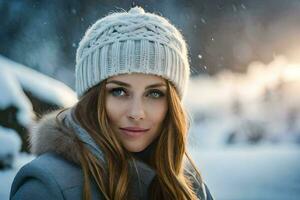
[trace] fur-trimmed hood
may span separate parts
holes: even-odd
[[[53,152],[58,154],[68,160],[79,164],[79,160],[80,154],[78,146],[75,141],[76,141],[76,135],[71,131],[66,131],[66,128],[59,123],[57,121],[56,117],[59,111],[54,111],[45,115],[32,127],[29,135],[30,151],[32,153],[38,155],[48,152]],[[63,117],[63,113],[61,113],[60,117]]]

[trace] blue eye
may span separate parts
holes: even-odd
[[[124,96],[126,93],[124,88],[115,88],[113,89],[112,89],[109,91],[111,95],[112,94],[114,96]]]
[[[151,90],[149,93],[150,96],[156,99],[160,98],[164,96],[165,96],[164,93],[158,90]]]
[[[109,94],[111,94],[113,96],[118,97],[127,96],[127,92],[125,88],[121,87],[117,87],[119,88],[114,88],[109,90]],[[147,94],[150,98],[157,99],[161,98],[162,97],[166,95],[161,91],[159,90],[150,90]]]

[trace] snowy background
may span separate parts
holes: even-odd
[[[263,200],[300,199],[300,193],[300,111],[300,64],[290,64],[284,56],[279,56],[267,65],[257,62],[251,63],[246,74],[236,74],[226,70],[214,77],[200,76],[192,80],[189,89],[189,93],[185,101],[187,107],[193,120],[191,124],[189,146],[190,151],[207,183],[216,199],[237,200]]]
[[[0,135],[0,199],[2,200],[8,199],[11,184],[14,177],[19,168],[34,158],[34,156],[29,154],[24,151],[20,152],[22,144],[25,140],[24,131],[17,133],[14,126],[9,122],[13,121],[22,125],[22,127],[30,129],[30,127],[36,118],[38,117],[33,108],[33,103],[39,103],[36,101],[32,101],[32,95],[36,96],[40,99],[51,103],[60,107],[67,107],[73,105],[77,100],[76,96],[73,90],[64,84],[16,62],[10,60],[0,55],[0,108],[1,112]],[[18,112],[3,116],[3,113],[7,107],[15,107]],[[31,98],[26,95],[25,91],[30,91]],[[22,137],[24,138],[22,142]]]
[[[153,11],[167,17],[177,26],[181,28],[190,46],[192,77],[184,103],[191,119],[189,150],[214,197],[221,200],[292,200],[300,199],[300,56],[300,25],[300,1],[261,0],[195,1],[174,0],[162,1],[138,1],[146,10]],[[73,105],[77,100],[74,91],[74,71],[75,53],[78,43],[87,27],[97,19],[104,16],[112,10],[128,9],[133,1],[111,1],[79,0],[75,3],[70,1],[58,1],[34,0],[24,1],[14,0],[8,1],[0,0],[0,200],[8,199],[10,187],[14,177],[19,168],[35,157],[27,153],[27,144],[24,139],[33,122],[49,111]]]
[[[300,153],[299,98],[300,74],[299,67],[288,63],[282,55],[266,66],[261,63],[254,63],[249,67],[249,72],[243,75],[226,71],[213,78],[204,75],[191,80],[188,93],[184,101],[186,107],[192,120],[190,132],[189,149],[213,195],[218,199],[298,199],[300,194],[300,176],[299,169],[300,165],[299,158]],[[37,92],[43,98],[62,103],[66,108],[77,101],[71,89],[61,83],[40,74],[21,65],[1,57],[0,64],[1,75],[6,74],[0,80],[6,80],[1,85],[1,106],[16,104],[20,109],[19,121],[30,127],[33,113],[30,102],[18,86],[23,83],[33,92]],[[9,190],[14,176],[20,167],[35,157],[26,153],[19,153],[21,142],[18,134],[14,131],[0,126],[0,158],[3,162],[12,163],[0,171],[0,199],[8,199]],[[18,79],[18,73],[23,72],[23,80]],[[38,77],[40,84],[36,84],[34,80]],[[27,81],[24,77],[26,69],[26,73]],[[46,82],[51,81],[42,88]],[[50,90],[52,95],[48,95]]]

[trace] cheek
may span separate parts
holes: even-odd
[[[108,117],[111,122],[115,123],[120,118],[122,110],[122,104],[119,104],[121,103],[114,100],[115,99],[107,98],[106,100],[106,104],[105,106],[107,114]]]
[[[163,101],[164,102],[159,102],[154,105],[152,105],[149,109],[150,114],[151,112],[151,118],[153,122],[158,123],[162,123],[162,122],[164,119],[166,115],[168,109],[167,108],[167,103]]]

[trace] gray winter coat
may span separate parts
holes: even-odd
[[[83,181],[83,174],[79,164],[79,154],[77,146],[74,141],[75,135],[63,132],[55,120],[56,113],[52,113],[43,118],[32,132],[30,138],[32,152],[38,155],[38,157],[21,168],[14,179],[10,194],[10,200],[78,200],[82,199]],[[137,165],[138,175],[133,179],[137,181],[132,185],[135,199],[147,199],[147,190],[156,173],[149,167],[141,161],[137,161]],[[206,185],[198,180],[192,171],[187,171],[189,175],[193,178],[196,188],[198,197],[205,200],[212,200],[212,197]],[[99,200],[104,199],[103,196],[94,183],[91,184],[92,198],[94,200]]]

